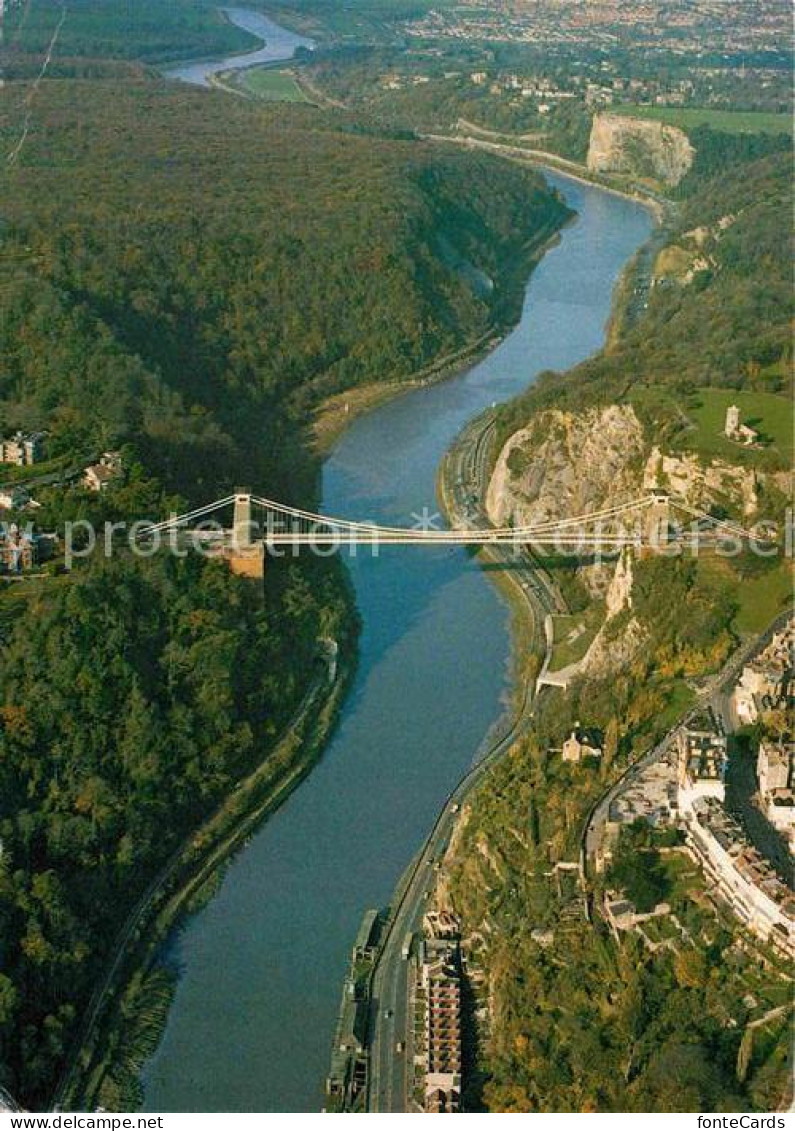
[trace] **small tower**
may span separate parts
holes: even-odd
[[[729,438],[734,438],[739,433],[740,425],[740,411],[738,406],[732,405],[727,409],[724,433]]]
[[[663,549],[669,544],[671,520],[670,509],[670,500],[667,495],[655,494],[651,505],[647,513],[646,528],[646,544],[653,549]]]
[[[238,551],[249,549],[253,545],[252,530],[251,494],[244,488],[237,488],[234,504],[233,535],[234,548]]]

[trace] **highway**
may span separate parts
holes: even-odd
[[[421,931],[423,916],[436,879],[435,864],[443,858],[456,822],[458,811],[491,768],[531,726],[535,682],[528,679],[522,689],[522,700],[508,729],[496,739],[482,760],[462,779],[446,801],[420,853],[414,859],[398,888],[373,975],[370,1021],[370,1062],[368,1082],[368,1110],[374,1112],[409,1112],[416,1109],[409,1094],[413,1072],[413,1017],[408,1010],[410,963],[401,956],[406,934]],[[439,487],[443,507],[451,522],[487,528],[488,523],[479,507],[484,497],[495,433],[494,417],[490,414],[470,424],[444,462]],[[491,561],[512,566],[507,576],[520,587],[533,617],[533,645],[545,642],[541,628],[545,614],[555,612],[562,602],[551,581],[533,567],[532,560],[524,554],[518,561],[510,547],[488,546],[483,552]],[[404,1051],[398,1054],[397,1043],[401,1041]]]
[[[498,737],[483,759],[466,775],[450,795],[422,849],[411,864],[397,890],[371,983],[370,1044],[367,1107],[370,1112],[409,1112],[418,1110],[410,1093],[413,1076],[413,1018],[409,1006],[409,976],[414,965],[401,956],[406,934],[420,932],[424,913],[436,879],[435,865],[444,857],[460,809],[491,768],[532,725],[533,685],[527,681],[522,689],[522,701],[507,732]],[[721,713],[722,699],[745,663],[769,641],[791,613],[779,615],[764,633],[744,643],[700,691],[696,701],[657,745],[629,768],[596,802],[585,821],[581,842],[581,870],[585,878],[588,858],[596,851],[613,799],[664,752],[676,731],[709,705]],[[495,434],[495,420],[490,414],[476,420],[464,432],[442,466],[439,488],[444,510],[455,524],[488,525],[482,509]],[[513,566],[507,576],[519,586],[533,615],[533,645],[544,639],[540,629],[544,616],[565,608],[551,578],[526,556],[517,561],[509,547],[489,546],[482,552],[491,560]]]

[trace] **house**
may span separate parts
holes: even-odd
[[[18,466],[32,465],[40,459],[45,434],[40,432],[26,434],[18,430],[11,438],[0,440],[0,463],[11,464]]]
[[[81,482],[87,489],[96,492],[103,492],[121,473],[121,457],[119,452],[113,451],[106,451],[102,456],[99,462],[86,468]]]
[[[677,736],[678,768],[678,809],[683,814],[690,812],[697,800],[707,797],[723,802],[725,795],[725,773],[727,762],[727,744],[725,736],[719,730],[714,718],[711,725],[704,729],[683,728]]]
[[[578,722],[561,749],[564,762],[579,763],[583,757],[594,757],[598,758],[602,756],[601,735],[597,730],[581,728]]]
[[[22,487],[9,487],[0,488],[0,510],[18,510],[23,509],[28,506],[31,500],[28,491]]]
[[[38,539],[29,531],[23,531],[13,522],[6,528],[0,528],[0,573],[11,574],[16,574],[31,568],[37,564],[39,559],[38,548]]]
[[[87,489],[96,492],[101,492],[107,489],[113,479],[116,478],[116,473],[111,469],[101,464],[95,464],[86,468],[83,476],[82,483]]]

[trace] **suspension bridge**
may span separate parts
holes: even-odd
[[[313,548],[320,552],[355,546],[463,546],[476,547],[502,545],[586,553],[619,553],[624,547],[658,549],[720,543],[729,539],[743,544],[757,535],[734,523],[721,519],[659,492],[650,492],[639,498],[568,518],[537,522],[529,525],[494,527],[483,521],[450,528],[441,527],[439,516],[426,513],[410,528],[322,515],[242,491],[141,529],[139,540],[164,540],[187,535],[198,546],[206,546],[209,551],[225,555],[245,573],[247,562],[254,562],[268,552],[277,557],[287,549]],[[231,525],[225,525],[219,517],[231,512]]]

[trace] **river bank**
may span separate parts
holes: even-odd
[[[439,358],[409,379],[362,386],[331,396],[321,403],[315,411],[312,426],[312,446],[320,456],[328,455],[348,427],[359,417],[411,391],[455,378],[482,360],[500,344],[516,323],[521,314],[521,304],[531,274],[548,250],[560,240],[561,228],[544,228],[505,265],[500,285],[504,292],[502,303],[490,327],[473,341],[466,343],[452,353]]]
[[[399,877],[433,825],[453,783],[464,775],[511,697],[510,609],[467,552],[407,549],[351,559],[350,570],[363,623],[358,670],[331,743],[313,772],[232,861],[212,902],[189,921],[169,947],[168,959],[181,973],[163,1041],[145,1070],[146,1107],[151,1110],[312,1110],[322,1106],[322,1086],[338,1004],[338,987],[364,907],[387,905]],[[448,381],[416,388],[349,423],[324,465],[323,507],[329,513],[402,525],[434,520],[437,467],[463,426],[497,401],[511,398],[545,368],[567,369],[602,345],[615,280],[637,246],[649,236],[650,218],[639,206],[557,177],[553,180],[579,215],[533,271],[518,325],[483,361]]]
[[[126,1081],[127,1093],[122,1096],[124,1110],[134,1110],[141,1100],[134,1092],[143,1057],[130,1056],[126,1031],[140,1003],[135,993],[151,974],[164,941],[186,916],[197,911],[212,895],[225,865],[257,827],[298,787],[322,755],[355,670],[355,654],[340,653],[336,642],[328,642],[328,650],[301,704],[278,742],[214,813],[186,841],[157,876],[136,905],[120,933],[112,961],[87,1010],[82,1032],[78,1036],[69,1062],[54,1092],[52,1110],[94,1110],[110,1101],[105,1086],[109,1077]],[[149,1017],[149,1025],[165,1026],[166,1004]]]

